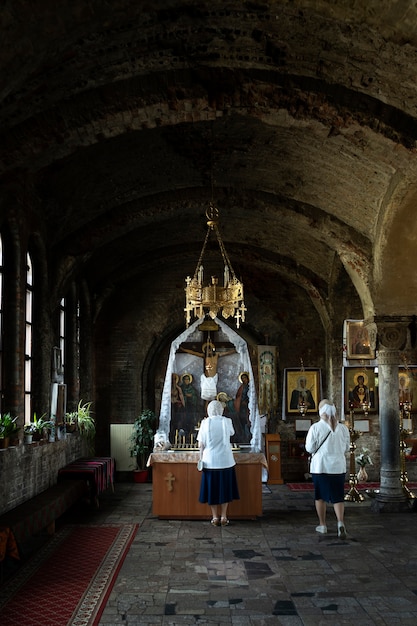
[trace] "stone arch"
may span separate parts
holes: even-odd
[[[374,291],[375,313],[381,315],[414,315],[416,310],[415,295],[417,291],[417,274],[415,270],[417,263],[417,222],[414,218],[417,204],[417,183],[410,184],[409,180],[407,185],[401,185],[392,196],[384,214],[375,244],[374,255]]]

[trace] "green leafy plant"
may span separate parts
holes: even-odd
[[[92,402],[87,402],[83,404],[83,400],[80,400],[75,411],[66,413],[65,418],[65,423],[68,424],[77,426],[80,436],[87,440],[89,453],[94,455],[96,429],[95,420],[90,413],[92,413],[91,408]]]
[[[30,435],[30,434],[34,435],[37,431],[35,424],[32,422],[31,422],[24,425],[24,434]]]
[[[0,438],[4,438],[4,439],[12,437],[16,435],[19,429],[16,423],[17,417],[12,418],[10,413],[7,413],[0,415]]]
[[[36,413],[34,413],[33,418],[34,432],[43,435],[45,430],[49,429],[53,426],[53,422],[45,419],[46,415],[47,414],[44,414],[38,418],[37,417]]]
[[[130,445],[129,449],[131,457],[135,457],[136,461],[137,469],[145,469],[146,465],[147,459],[153,447],[153,441],[155,430],[155,415],[153,411],[149,409],[145,409],[135,420],[132,433],[129,439]]]

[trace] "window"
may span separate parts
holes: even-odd
[[[59,312],[59,345],[61,353],[61,365],[63,372],[65,368],[66,352],[65,354],[66,326],[66,305],[65,298],[62,298],[60,303]]]
[[[76,322],[75,335],[76,333],[75,348],[76,352],[75,353],[76,378],[76,386],[79,391],[80,385],[80,350],[81,350],[80,346],[81,342],[80,335],[80,302],[81,301],[77,300],[76,309]]]
[[[3,411],[2,403],[3,397],[3,243],[1,233],[0,235],[0,413],[4,412]]]
[[[25,423],[29,423],[31,421],[32,409],[32,333],[33,329],[32,325],[33,315],[33,270],[31,256],[27,252],[26,291],[25,316],[25,366],[24,379],[25,401]]]

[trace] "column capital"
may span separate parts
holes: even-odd
[[[393,351],[399,351],[404,349],[407,343],[407,338],[408,328],[412,319],[407,316],[375,316],[375,317],[364,321],[370,335],[371,344],[373,339],[377,342],[377,347],[379,352],[384,350]]]

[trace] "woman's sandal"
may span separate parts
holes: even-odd
[[[218,526],[220,525],[220,521],[219,518],[214,518],[211,520],[211,524],[214,526]]]
[[[221,526],[225,526],[229,525],[229,520],[225,517],[221,517],[220,524],[221,522]]]

